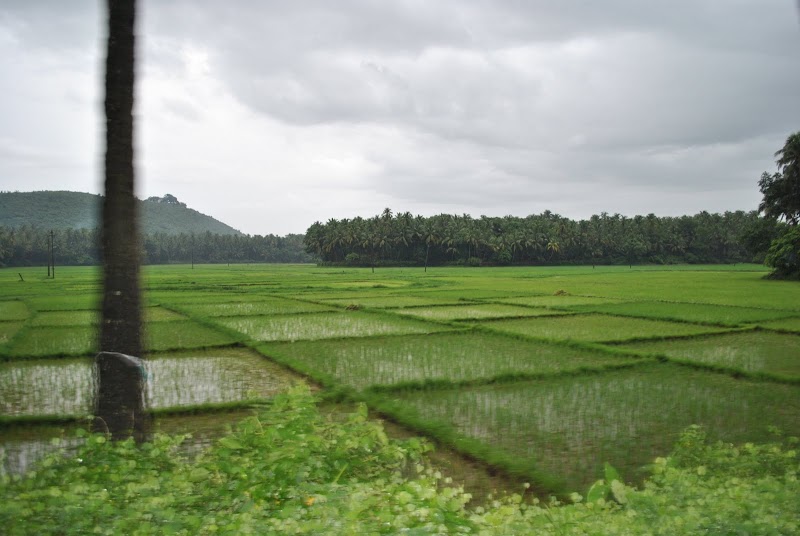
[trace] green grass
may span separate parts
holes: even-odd
[[[635,343],[622,345],[622,348],[638,352],[661,354],[673,359],[716,366],[727,369],[749,373],[763,373],[781,378],[791,378],[800,380],[800,335],[780,334],[761,331],[752,331],[739,333],[687,339]]]
[[[495,447],[513,459],[528,459],[543,471],[563,481],[567,489],[584,489],[602,474],[603,463],[608,462],[621,471],[626,480],[641,480],[643,466],[652,460],[652,452],[667,452],[682,430],[693,423],[706,426],[711,437],[734,442],[757,441],[768,436],[766,427],[774,425],[789,434],[800,435],[800,387],[732,379],[726,376],[667,364],[656,364],[604,373],[551,378],[528,382],[439,391],[411,392],[391,395],[400,408],[415,411],[419,420],[439,423],[444,429],[451,428],[461,435]]]
[[[622,341],[636,339],[669,337],[693,335],[723,331],[724,329],[694,324],[612,316],[595,314],[574,315],[502,320],[487,322],[481,324],[490,329],[496,331],[545,339],[600,342]]]
[[[569,308],[579,311],[597,312],[606,314],[705,323],[736,326],[741,324],[759,322],[783,318],[796,314],[789,311],[713,305],[696,303],[650,302],[628,302],[626,303],[598,304],[574,306]]]
[[[269,356],[280,356],[280,360],[291,364],[298,369],[323,380],[330,378],[337,383],[358,389],[404,384],[488,381],[505,377],[506,381],[515,378],[625,365],[634,360],[612,354],[538,342],[526,341],[485,333],[439,333],[434,335],[366,338],[355,344],[349,340],[329,340],[261,345],[258,350]]]
[[[257,317],[222,318],[218,323],[240,332],[257,341],[282,341],[313,340],[329,338],[362,337],[390,334],[430,333],[448,328],[442,326],[387,316],[374,316],[361,312],[343,312],[339,313],[316,313],[304,315],[293,315]]]
[[[557,312],[541,308],[537,309],[503,304],[468,304],[464,305],[425,307],[417,307],[395,311],[399,314],[420,318],[444,321],[455,320],[469,320],[493,318],[539,316],[558,314]]]

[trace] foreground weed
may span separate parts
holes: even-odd
[[[798,451],[777,445],[739,447],[707,443],[701,432],[692,428],[681,439],[674,457],[655,460],[652,477],[640,491],[622,483],[614,470],[606,470],[603,480],[585,497],[573,493],[573,504],[524,500],[519,494],[489,500],[485,505],[466,508],[472,497],[427,466],[424,456],[429,447],[418,439],[390,440],[380,425],[368,420],[363,407],[342,423],[321,416],[307,391],[293,391],[244,421],[196,460],[187,459],[180,451],[182,437],[158,436],[151,442],[137,446],[131,441],[111,442],[104,436],[79,433],[84,443],[73,450],[49,456],[27,476],[0,479],[0,521],[6,534],[168,534],[254,533],[265,534],[374,534],[397,533],[438,534],[655,534],[795,534],[800,527]]]

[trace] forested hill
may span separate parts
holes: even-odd
[[[93,229],[99,226],[99,218],[103,196],[85,193],[64,191],[39,191],[37,192],[0,192],[0,226],[18,229],[24,226],[55,230],[78,229]],[[222,235],[241,235],[241,232],[211,217],[189,208],[172,195],[167,194],[163,197],[152,197],[140,202],[140,211],[143,234],[163,233],[168,235],[212,233]]]

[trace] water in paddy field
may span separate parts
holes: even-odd
[[[147,379],[145,393],[148,406],[154,409],[193,407],[211,404],[242,401],[252,398],[267,398],[285,390],[300,379],[281,367],[256,354],[240,349],[222,349],[198,352],[156,356],[146,360]],[[92,358],[19,361],[0,364],[0,416],[20,417],[88,416],[92,410],[95,383]],[[64,437],[62,446],[75,448],[81,440],[71,434],[71,429],[87,426],[86,422],[65,427],[16,425],[0,428],[0,474],[24,471],[36,460],[60,447],[50,443],[54,437]],[[157,419],[159,430],[180,433],[195,433],[195,438],[186,445],[197,445],[199,438],[221,435],[233,420],[224,414],[213,413],[205,416],[178,416]]]
[[[63,449],[66,455],[70,456],[85,439],[76,436],[77,428],[88,428],[88,423],[76,423],[62,426],[44,425],[26,425],[10,426],[3,429],[0,441],[0,476],[21,474],[33,468],[34,464],[50,453]],[[165,416],[155,419],[154,432],[174,434],[191,434],[182,445],[184,452],[189,455],[197,453],[224,435],[232,424],[250,415],[248,410],[213,412],[201,414]]]
[[[297,379],[281,367],[255,354],[242,350],[218,350],[188,354],[155,356],[146,360],[146,400],[151,408],[158,409],[239,401],[254,397],[259,398],[268,397],[284,389]],[[17,417],[25,416],[88,415],[91,411],[95,384],[92,359],[76,358],[9,362],[0,364],[0,415]]]

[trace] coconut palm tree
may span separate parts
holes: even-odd
[[[144,411],[143,372],[139,358],[143,355],[139,271],[139,236],[137,206],[134,194],[133,143],[134,49],[135,0],[108,0],[108,34],[105,79],[106,150],[105,157],[105,193],[102,212],[103,279],[102,316],[100,331],[100,353],[97,359],[98,386],[95,412],[98,426],[105,429],[115,438],[122,438],[131,434],[140,441],[147,436],[148,420]]]
[[[783,147],[775,153],[776,161],[779,171],[771,175],[765,172],[760,179],[759,184],[763,199],[759,206],[759,211],[764,212],[767,217],[776,218],[782,218],[791,225],[797,225],[800,221],[800,132],[795,132],[788,137]]]

